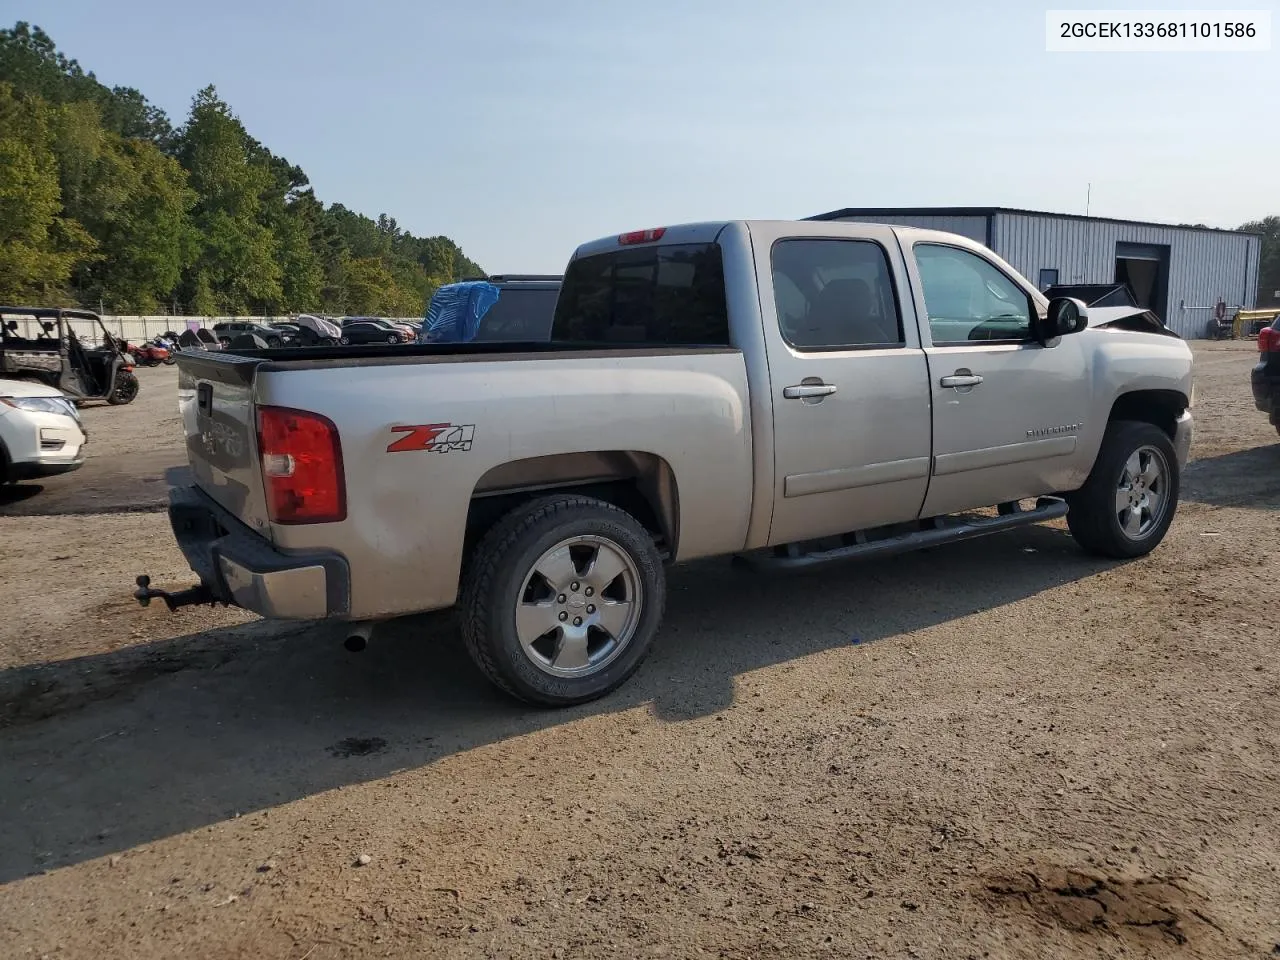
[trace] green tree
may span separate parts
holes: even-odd
[[[1272,215],[1241,225],[1240,230],[1261,234],[1258,280],[1257,301],[1259,306],[1280,305],[1280,298],[1276,295],[1280,288],[1280,216]]]
[[[187,290],[206,307],[215,304],[219,313],[252,313],[282,300],[281,275],[277,242],[271,230],[263,222],[263,196],[273,184],[268,167],[250,161],[250,140],[239,121],[210,85],[196,95],[188,121],[176,137],[179,158],[189,174],[189,183],[198,198],[191,217],[201,236],[200,250],[187,277]]]
[[[93,230],[103,249],[103,259],[89,268],[93,283],[81,293],[92,302],[96,295],[118,312],[154,313],[180,283],[184,270],[194,262],[199,249],[199,237],[191,221],[190,210],[197,198],[187,186],[185,172],[174,159],[165,155],[152,143],[138,139],[114,143],[120,178],[118,182],[128,188],[124,201]]]
[[[14,301],[63,302],[67,296],[66,286],[75,264],[91,256],[95,244],[79,223],[60,216],[62,205],[48,106],[38,98],[17,99],[8,83],[0,83],[0,300]]]
[[[373,257],[350,259],[344,266],[342,286],[344,311],[354,315],[378,314],[383,313],[386,293],[394,285],[394,280],[380,259]]]
[[[0,292],[6,297],[108,304],[110,309],[149,311],[176,298],[198,313],[234,313],[316,309],[415,315],[438,284],[483,272],[447,237],[416,238],[384,212],[374,220],[338,204],[327,207],[314,195],[304,171],[250,136],[213,87],[199,91],[183,129],[174,132],[167,116],[135,88],[106,86],[61,51],[40,27],[19,21],[12,29],[0,29]]]
[[[12,30],[0,30],[0,82],[10,82],[19,93],[37,96],[51,104],[92,102],[100,109],[106,129],[126,137],[148,139],[165,148],[173,133],[167,116],[135,89],[123,87],[107,88],[91,73],[86,73],[77,62],[58,51],[52,39],[41,28],[19,21]]]

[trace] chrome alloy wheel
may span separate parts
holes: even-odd
[[[1155,447],[1144,445],[1135,450],[1125,462],[1116,492],[1115,509],[1120,528],[1126,537],[1133,541],[1143,540],[1159,526],[1168,507],[1170,469],[1164,454]]]
[[[541,555],[523,582],[515,612],[516,632],[525,654],[536,667],[549,675],[566,678],[581,677],[599,672],[620,655],[635,634],[643,603],[641,581],[637,566],[622,547],[604,537],[586,535],[563,540]]]

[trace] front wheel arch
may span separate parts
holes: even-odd
[[[1171,440],[1175,438],[1177,418],[1189,407],[1189,398],[1178,390],[1162,389],[1144,389],[1122,393],[1113,401],[1108,417],[1108,423],[1119,421],[1132,421],[1148,423],[1161,429]]]

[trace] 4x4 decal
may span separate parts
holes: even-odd
[[[449,423],[437,423],[424,425],[394,426],[390,428],[393,432],[406,434],[391,443],[387,448],[387,452],[425,451],[446,453],[456,451],[467,451],[471,449],[475,425],[457,425]]]

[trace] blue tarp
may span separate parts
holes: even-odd
[[[483,317],[498,299],[500,290],[497,286],[486,281],[465,281],[445,285],[437,289],[430,302],[419,336],[420,342],[446,343],[469,342],[476,337]]]

